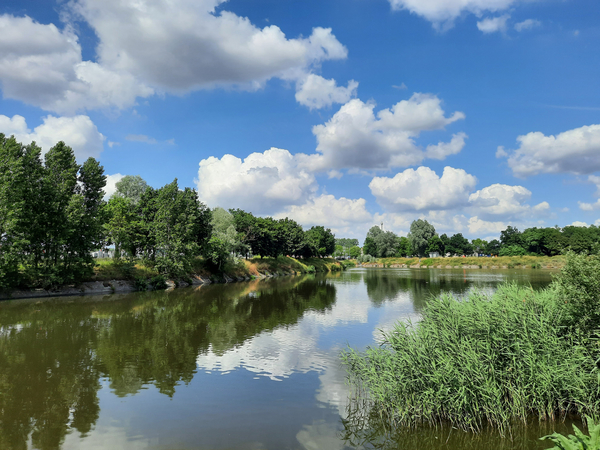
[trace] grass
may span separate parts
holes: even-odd
[[[562,268],[565,263],[565,257],[561,255],[553,257],[539,256],[521,256],[488,258],[486,257],[467,257],[421,258],[419,263],[419,258],[402,258],[398,257],[384,258],[378,258],[373,264],[385,265],[383,267],[388,267],[396,265],[403,265],[410,266],[419,264],[423,267],[451,266],[453,268],[461,268],[465,265],[491,268],[492,266],[511,268],[521,268],[525,266],[528,268]]]
[[[393,424],[413,426],[422,423],[447,423],[464,430],[479,430],[490,424],[503,431],[516,421],[526,422],[532,418],[555,419],[571,414],[600,414],[600,375],[597,364],[599,353],[595,332],[585,335],[569,332],[568,293],[559,290],[557,282],[551,288],[540,291],[514,285],[503,285],[491,297],[475,292],[462,301],[448,295],[432,298],[427,305],[418,324],[399,322],[391,332],[383,334],[382,345],[360,352],[350,349],[342,353],[342,361],[347,367],[351,384],[356,390],[356,401],[366,402],[379,416],[384,416]],[[581,264],[588,264],[583,257],[576,257]]]
[[[344,270],[343,264],[330,258],[316,258],[298,259],[281,256],[277,258],[255,258],[248,260],[243,259],[229,260],[218,274],[208,266],[202,258],[198,258],[195,262],[193,269],[196,274],[206,277],[212,277],[226,275],[230,277],[259,277],[269,274],[284,275],[294,273],[334,272]],[[159,274],[155,269],[145,266],[140,263],[133,264],[123,261],[117,262],[112,259],[98,259],[92,281],[125,280],[150,279],[155,277]]]

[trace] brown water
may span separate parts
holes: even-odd
[[[550,273],[537,270],[471,270],[355,269],[330,276],[305,276],[159,292],[99,297],[77,297],[0,302],[0,449],[329,449],[360,448],[412,449],[543,449],[551,446],[536,439],[553,431],[570,431],[570,425],[547,423],[515,428],[511,437],[502,438],[495,432],[484,432],[476,435],[443,428],[398,429],[390,431],[361,429],[360,414],[350,412],[344,371],[337,355],[347,344],[362,349],[379,337],[379,329],[389,329],[398,319],[417,318],[430,295],[448,291],[461,296],[473,288],[491,292],[502,280],[530,284],[537,289],[550,283]]]

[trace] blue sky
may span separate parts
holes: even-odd
[[[60,139],[73,147],[80,162],[91,155],[100,160],[109,176],[108,195],[122,175],[140,175],[156,188],[178,178],[180,185],[198,188],[200,199],[212,207],[241,208],[256,214],[293,218],[305,226],[324,224],[341,236],[362,238],[370,226],[380,223],[403,236],[417,217],[429,220],[441,234],[461,232],[467,237],[496,237],[508,224],[520,227],[600,223],[600,9],[597,0],[337,0],[296,2],[232,0],[91,0],[52,1],[4,0],[0,6],[0,131],[27,143],[34,140],[46,151]]]

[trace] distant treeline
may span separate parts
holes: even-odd
[[[196,190],[189,188],[180,190],[176,179],[160,189],[154,189],[138,176],[127,176],[117,183],[117,191],[107,203],[103,200],[106,181],[103,167],[92,157],[82,165],[77,164],[73,150],[62,141],[45,153],[43,163],[41,149],[34,143],[26,146],[0,133],[0,289],[21,286],[52,286],[80,281],[92,276],[95,263],[92,253],[111,244],[115,246],[114,256],[117,260],[138,261],[155,268],[162,274],[175,277],[189,275],[194,261],[200,256],[219,270],[228,258],[239,256],[275,256],[320,257],[331,255],[335,250],[335,238],[329,229],[317,225],[306,231],[293,220],[256,217],[240,209],[228,211],[218,208],[211,210],[199,200]]]
[[[437,252],[440,256],[451,255],[469,255],[478,254],[504,256],[519,256],[526,255],[555,256],[570,250],[575,252],[588,254],[594,251],[594,248],[600,240],[600,228],[593,225],[589,227],[568,226],[564,227],[539,228],[535,227],[526,229],[522,232],[515,227],[509,226],[499,234],[501,238],[488,241],[478,238],[470,241],[460,233],[455,234],[449,237],[445,234],[438,236],[434,227],[425,220],[420,219],[413,221],[407,237],[400,237],[390,231],[384,231],[378,226],[374,226],[369,230],[365,239],[362,254],[374,257],[397,257],[426,256],[430,253]]]

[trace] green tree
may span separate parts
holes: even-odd
[[[488,245],[488,242],[482,239],[478,238],[473,240],[472,241],[473,250],[478,254],[485,253],[486,250]]]
[[[407,257],[412,256],[412,250],[410,242],[408,238],[406,237],[400,237],[398,246],[397,251],[397,255],[401,257]]]
[[[131,176],[133,175],[126,175],[115,184],[116,190],[112,197],[119,197],[129,199],[135,204],[139,203],[142,195],[149,187],[145,180],[139,175]]]
[[[433,236],[436,235],[435,228],[425,220],[419,219],[412,222],[408,236],[408,238],[411,244],[411,248],[420,256],[424,256],[427,249],[429,239]]]
[[[374,238],[369,236],[367,236],[363,245],[363,251],[364,255],[377,256],[378,252],[377,246]]]
[[[436,252],[440,254],[440,255],[444,255],[445,253],[445,247],[441,239],[436,235],[433,235],[428,241],[428,245],[427,252],[430,253]]]
[[[330,229],[326,229],[322,226],[314,226],[305,232],[305,238],[310,248],[315,252],[314,256],[324,257],[332,254],[335,250],[335,237]]]
[[[353,246],[348,249],[348,256],[349,254],[350,258],[354,259],[358,258],[361,255],[361,251],[360,247],[356,246]]]
[[[191,272],[193,259],[200,254],[200,243],[206,244],[205,240],[210,236],[210,228],[208,224],[205,229],[201,229],[206,219],[205,214],[211,212],[204,205],[199,202],[196,191],[189,188],[180,191],[178,187],[177,178],[173,182],[160,189],[156,200],[157,208],[153,225],[153,233],[156,243],[156,266],[160,273],[173,277],[182,276]]]
[[[473,253],[473,246],[469,243],[468,239],[464,238],[461,233],[457,233],[451,237],[448,245],[445,250],[453,254],[462,255],[467,255]]]

